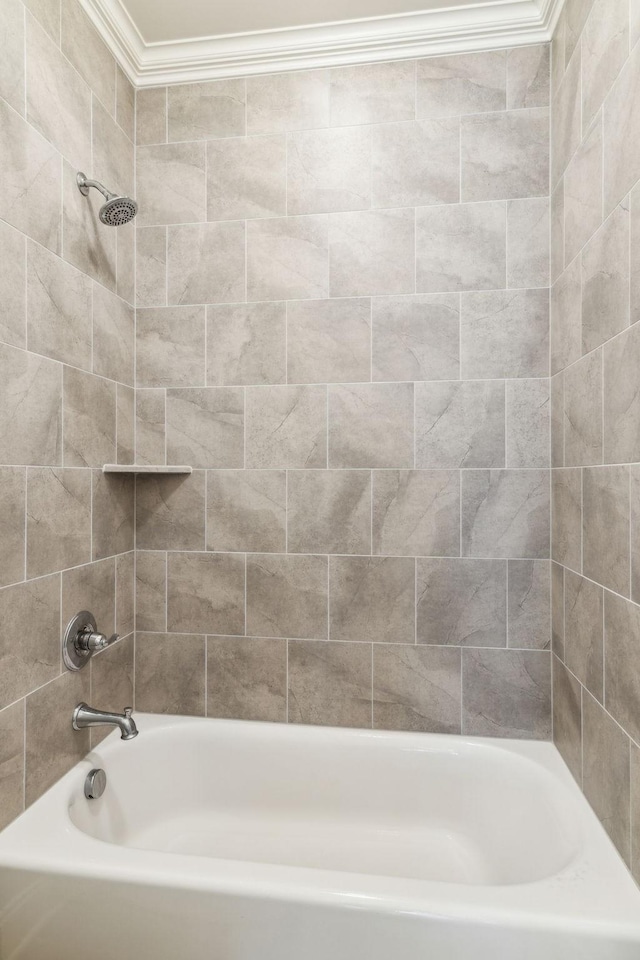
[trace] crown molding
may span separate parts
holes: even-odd
[[[489,0],[481,5],[451,7],[416,13],[284,29],[146,44],[120,0],[80,0],[88,16],[135,87],[144,87],[378,61],[386,61],[524,45],[549,41],[565,0]]]

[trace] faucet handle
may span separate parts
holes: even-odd
[[[114,633],[110,638],[98,631],[95,618],[89,611],[82,611],[69,622],[64,636],[62,649],[65,666],[70,670],[79,670],[87,663],[93,654],[104,649],[119,639],[118,634]]]
[[[109,638],[103,634],[93,631],[88,627],[78,634],[77,641],[77,645],[80,649],[93,653],[104,649],[119,638],[116,633]]]
[[[124,710],[124,715],[126,719],[130,719],[132,717],[133,709],[132,707],[125,707]]]

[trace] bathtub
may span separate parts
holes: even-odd
[[[0,835],[0,960],[274,960],[633,960],[640,958],[640,893],[552,744],[419,734],[378,732],[138,715],[139,738],[123,743],[115,732]],[[83,791],[84,778],[92,767],[103,767],[109,780],[102,799],[86,800]]]

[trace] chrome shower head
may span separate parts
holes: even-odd
[[[110,192],[98,181],[88,179],[80,171],[77,175],[77,185],[83,196],[87,196],[91,187],[95,188],[105,197],[106,203],[100,208],[99,215],[101,222],[106,225],[115,226],[123,225],[129,222],[137,215],[137,203],[129,197],[119,196]]]

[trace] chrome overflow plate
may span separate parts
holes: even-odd
[[[98,799],[104,794],[107,783],[107,777],[105,771],[100,768],[95,768],[90,771],[85,780],[84,787],[84,794],[87,799]]]
[[[115,633],[110,639],[98,632],[95,617],[88,611],[81,611],[68,624],[63,639],[62,648],[64,664],[70,671],[78,671],[88,663],[93,654],[103,649],[119,638]]]

